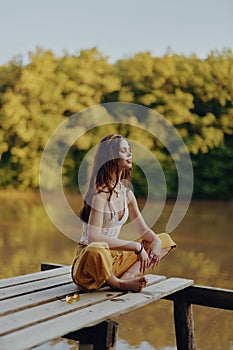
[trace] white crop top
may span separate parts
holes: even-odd
[[[105,208],[103,220],[102,234],[107,235],[107,236],[116,238],[119,236],[121,228],[126,222],[129,214],[128,209],[126,190],[126,188],[123,189],[124,195],[124,208],[122,217],[119,220],[117,212],[111,212],[109,208],[109,203],[106,203]],[[88,237],[88,224],[85,222],[83,222],[82,229],[82,233],[80,241],[81,244],[87,245],[89,244]],[[110,200],[110,205],[111,203],[111,198]]]

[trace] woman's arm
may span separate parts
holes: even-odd
[[[134,225],[136,229],[142,238],[147,241],[153,243],[152,249],[152,253],[158,256],[160,255],[161,251],[161,241],[157,235],[147,226],[144,220],[138,207],[138,205],[135,197],[132,191],[128,191],[128,197],[129,205],[128,203],[129,210],[129,214],[130,218]]]
[[[116,249],[130,251],[138,252],[141,248],[141,244],[138,242],[134,242],[120,239],[116,238],[110,237],[101,233],[103,222],[103,218],[105,207],[107,200],[107,193],[100,193],[93,196],[92,207],[88,223],[88,238],[89,242],[99,242],[104,241],[108,243],[110,249]]]

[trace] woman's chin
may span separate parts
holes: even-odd
[[[126,170],[130,170],[132,168],[132,164],[127,164],[124,169]]]

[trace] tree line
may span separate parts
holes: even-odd
[[[65,53],[60,57],[56,57],[52,51],[39,48],[34,53],[29,53],[29,61],[25,66],[19,56],[0,67],[0,185],[1,189],[37,190],[39,185],[38,175],[40,159],[48,138],[59,124],[75,113],[93,105],[109,102],[129,102],[148,107],[164,116],[177,130],[184,141],[191,156],[194,172],[194,198],[223,199],[231,199],[233,194],[233,136],[233,53],[229,50],[211,52],[206,59],[200,59],[196,55],[186,56],[168,53],[161,57],[154,57],[148,52],[139,53],[131,57],[121,59],[113,63],[95,48],[81,51],[76,56]],[[101,128],[97,128],[91,133],[86,133],[81,142],[77,141],[71,148],[64,163],[63,180],[66,187],[72,190],[77,184],[77,170],[86,153],[103,135]],[[146,145],[155,155],[164,169],[168,185],[168,197],[175,197],[177,181],[175,168],[162,144],[148,139],[147,135],[140,134],[140,140],[143,135]],[[135,189],[138,195],[146,196],[146,181],[140,169],[135,166],[134,173]],[[129,138],[140,132],[129,127],[126,134]],[[124,133],[119,124],[114,131]]]

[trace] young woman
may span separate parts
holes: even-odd
[[[176,245],[168,234],[155,234],[146,224],[139,210],[135,196],[127,184],[130,184],[132,163],[132,155],[130,147],[126,139],[120,135],[112,134],[102,138],[97,150],[92,173],[80,217],[83,222],[83,230],[76,257],[72,266],[72,278],[81,290],[88,291],[97,289],[103,286],[108,286],[118,290],[140,292],[147,283],[146,279],[143,275],[146,269],[150,268],[154,269],[162,258],[170,252]],[[141,241],[131,241],[118,238],[122,226],[129,217],[133,222],[137,231],[141,237]]]

